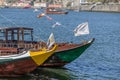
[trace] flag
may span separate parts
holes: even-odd
[[[45,17],[49,20],[52,20],[52,18],[48,16]]]
[[[46,15],[43,13],[40,14],[36,17],[40,18]]]
[[[57,23],[53,24],[52,28],[57,27],[55,26],[60,26],[61,24],[59,22],[55,22]]]
[[[74,30],[74,35],[77,36],[88,34],[89,34],[89,31],[88,22],[84,22],[86,23],[79,24]]]
[[[47,46],[48,46],[48,50],[55,42],[55,41],[53,33],[51,33],[48,39]]]

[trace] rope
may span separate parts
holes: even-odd
[[[10,19],[9,19],[3,15],[1,13],[0,16],[2,17],[17,27],[19,27],[19,25],[18,25]],[[45,17],[48,18],[48,17],[53,19],[49,21],[55,22],[54,23],[51,27],[51,29],[53,25],[58,22],[60,23],[60,22],[54,19],[46,14],[45,13]],[[71,30],[66,26],[62,24],[59,26],[57,27],[63,27],[63,28],[67,30],[65,31],[72,32],[72,30]],[[48,33],[45,33],[42,29],[38,28],[37,27],[37,31],[43,32],[45,34],[43,35],[48,35]],[[35,38],[39,39],[41,41],[45,41],[43,40],[38,36],[35,34],[33,34]],[[42,11],[39,13],[44,13]],[[63,42],[64,40],[63,38],[63,40],[60,38]],[[38,24],[40,25],[39,21]],[[34,22],[37,23],[37,21]],[[35,16],[30,16],[33,17]],[[56,28],[56,27],[55,26],[55,28]],[[39,33],[39,35],[40,35],[40,34]],[[66,36],[66,38],[67,38],[67,37]]]
[[[19,27],[17,24],[10,19],[6,18],[4,15],[0,14],[0,16],[7,20],[7,21],[11,23],[17,27]]]
[[[45,17],[48,18],[48,17],[53,19],[51,21],[55,22],[55,23],[59,22],[60,24],[60,22],[54,19],[46,14],[45,13]],[[73,30],[71,30],[65,27],[68,27],[62,24],[61,25],[63,26],[60,26],[71,32]],[[43,13],[45,12],[40,12]]]
[[[62,27],[68,31],[69,32],[74,32],[71,30],[66,26],[62,24],[58,21],[54,19],[43,12],[41,10],[40,14],[44,14],[43,13],[46,15],[44,15],[48,20],[50,17],[50,21],[53,21],[54,23],[51,27],[51,29],[53,25],[57,23],[57,22],[61,24],[61,25],[57,26],[59,27]],[[39,28],[38,29],[42,32],[44,31]],[[63,41],[64,41],[64,39],[60,39]],[[55,28],[55,27],[54,26],[54,28]],[[66,38],[67,38],[67,37],[66,36]]]
[[[6,20],[7,21],[11,23],[17,27],[19,27],[19,25],[18,25],[10,19],[9,19],[0,13],[0,16]],[[40,41],[44,41],[38,37],[39,36],[32,34],[39,39]]]

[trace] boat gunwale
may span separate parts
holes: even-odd
[[[10,55],[0,56],[0,58],[5,58],[14,57],[21,56],[28,53],[28,51],[26,50],[21,53]]]
[[[64,50],[60,50],[54,52],[56,53],[59,53],[67,51],[71,51],[71,50],[79,48],[86,45],[92,44],[94,42],[95,38],[92,38],[92,39],[84,43],[84,42],[80,44],[79,44],[75,47]]]

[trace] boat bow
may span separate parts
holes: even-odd
[[[51,50],[45,49],[45,48],[40,51],[30,51],[30,55],[35,62],[38,66],[41,64],[54,53],[57,48],[57,47],[56,43],[53,48]],[[36,56],[40,54],[42,56]]]

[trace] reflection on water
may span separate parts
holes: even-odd
[[[0,78],[0,80],[32,80],[31,77],[32,76],[26,75],[22,75],[24,76],[13,78]]]
[[[35,75],[32,76],[34,80],[35,79],[48,80],[70,80],[75,79],[75,75],[74,75],[71,73],[70,73],[68,69],[62,68],[40,68],[36,69],[33,73]]]
[[[34,71],[33,72],[28,74],[21,77],[15,78],[0,78],[0,80],[73,80],[74,79],[75,80],[76,76],[71,73],[70,70],[69,70],[65,68],[45,68],[41,67],[43,68],[40,67]]]

